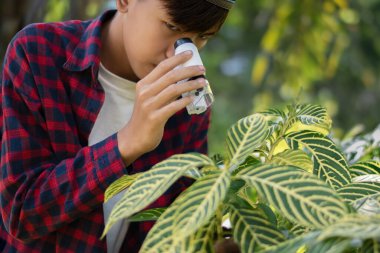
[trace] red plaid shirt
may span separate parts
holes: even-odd
[[[29,25],[17,34],[8,47],[3,67],[0,98],[1,163],[0,200],[1,208],[0,231],[0,252],[25,252],[29,253],[62,252],[106,252],[105,240],[99,240],[104,227],[102,205],[106,188],[118,178],[127,173],[131,174],[148,170],[151,166],[176,153],[198,152],[207,153],[207,134],[210,112],[201,115],[189,116],[185,110],[180,111],[167,122],[163,139],[157,149],[142,156],[130,166],[125,168],[118,149],[116,134],[93,146],[88,146],[88,137],[104,99],[104,92],[97,79],[99,64],[99,55],[101,28],[105,21],[111,18],[115,12],[110,10],[94,20]],[[137,252],[153,223],[147,222],[131,224],[124,245],[128,247],[128,252]],[[150,207],[159,207],[168,206],[189,182],[182,178]]]

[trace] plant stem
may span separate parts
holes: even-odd
[[[216,211],[217,228],[217,241],[224,238],[223,235],[224,234],[222,226],[223,216],[223,204],[221,204]]]

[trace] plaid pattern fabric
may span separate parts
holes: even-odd
[[[104,92],[97,80],[99,64],[99,55],[101,28],[102,24],[114,15],[116,11],[108,11],[93,21],[71,21],[56,23],[29,25],[17,34],[9,45],[3,66],[0,99],[1,169],[0,192],[1,213],[0,226],[0,252],[25,252],[29,253],[54,252],[106,252],[105,240],[98,240],[104,228],[102,208],[105,190],[114,180],[127,173],[131,174],[148,170],[151,166],[176,153],[198,152],[207,153],[207,134],[210,112],[201,115],[189,116],[184,109],[172,117],[166,125],[163,139],[157,149],[142,156],[126,169],[117,147],[116,134],[93,146],[88,146],[88,137],[104,99]],[[137,252],[152,223],[134,223],[128,233],[124,249],[128,252]],[[151,207],[167,207],[190,182],[186,179],[180,179],[176,184],[154,203]]]

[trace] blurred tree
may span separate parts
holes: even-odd
[[[210,47],[208,60],[214,58],[210,66],[217,62],[221,62],[218,76],[214,77],[214,73],[209,73],[217,99],[214,114],[218,115],[212,123],[210,136],[211,142],[211,151],[221,152],[223,143],[225,129],[242,115],[246,115],[252,111],[259,111],[275,105],[280,106],[298,98],[301,102],[318,103],[326,106],[333,119],[336,134],[347,131],[356,124],[364,124],[369,131],[380,122],[380,117],[376,109],[380,104],[380,90],[378,69],[380,52],[380,36],[378,32],[380,27],[380,4],[379,0],[368,1],[330,0],[317,1],[309,0],[270,0],[244,1],[240,0],[233,10],[222,32],[223,36]],[[218,78],[226,75],[232,78]],[[253,96],[253,103],[249,102]],[[217,42],[224,39],[223,43]]]

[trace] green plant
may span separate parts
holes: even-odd
[[[380,179],[380,163],[375,161],[362,162],[349,166],[344,155],[337,146],[328,136],[332,122],[323,107],[308,104],[287,106],[286,110],[272,109],[246,117],[240,120],[229,129],[226,142],[228,156],[224,159],[218,155],[212,158],[196,153],[175,155],[159,163],[147,172],[123,177],[108,188],[106,192],[106,200],[124,188],[129,187],[123,197],[115,206],[104,231],[104,235],[117,220],[127,218],[131,221],[157,220],[155,225],[148,234],[140,252],[214,252],[214,245],[217,241],[230,236],[239,245],[241,252],[258,252],[379,252],[380,246]],[[141,211],[160,196],[181,176],[191,177],[196,181],[167,208]],[[230,219],[231,229],[222,228],[222,221]]]

